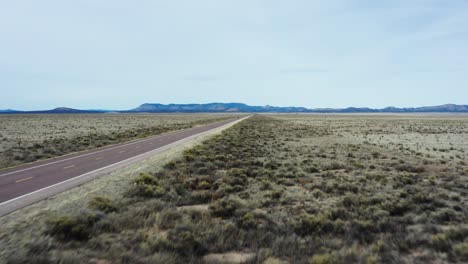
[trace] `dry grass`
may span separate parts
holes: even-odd
[[[105,197],[113,201],[121,199],[125,195],[135,178],[141,173],[153,172],[161,170],[165,164],[174,159],[180,158],[184,150],[191,148],[212,136],[219,133],[222,128],[218,128],[211,132],[202,136],[199,136],[183,144],[173,147],[169,150],[155,155],[151,157],[105,176],[47,199],[39,202],[0,218],[0,263],[7,263],[8,256],[21,255],[25,255],[29,245],[38,239],[44,239],[42,235],[45,229],[45,223],[49,216],[54,215],[73,214],[81,211],[89,205],[92,207],[92,202],[95,197]],[[31,259],[26,258],[25,263],[32,263]]]
[[[75,114],[71,115],[63,114],[48,115],[30,114],[28,115],[0,115],[0,168],[8,167],[78,151],[100,147],[111,144],[159,134],[170,131],[187,128],[194,126],[224,119],[233,115],[217,114],[109,114]]]
[[[48,217],[49,221],[41,226],[42,233],[27,242],[21,254],[9,259],[18,262],[34,259],[52,262],[78,263],[98,260],[115,263],[199,263],[205,261],[219,261],[244,254],[248,263],[394,263],[440,263],[468,261],[468,174],[467,165],[468,119],[464,116],[355,116],[293,115],[261,116],[257,115],[231,128],[198,146],[184,152],[184,156],[166,164],[162,170],[141,174],[128,186],[125,194],[105,201],[102,210],[84,204],[80,212],[55,212]],[[110,207],[118,211],[104,212]]]

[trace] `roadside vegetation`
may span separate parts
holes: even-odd
[[[34,228],[39,229],[41,235],[25,242],[21,250],[6,256],[8,263],[101,263],[224,263],[228,261],[255,263],[468,263],[468,144],[468,120],[464,117],[332,116],[257,115],[238,124],[198,146],[185,151],[183,156],[166,164],[162,170],[138,174],[122,198],[94,196],[87,206],[74,213],[54,213],[43,219],[35,219]]]
[[[101,147],[112,144],[155,135],[175,130],[183,129],[212,122],[220,121],[233,116],[218,114],[199,114],[189,115],[167,114],[76,114],[70,115],[64,114],[46,115],[40,114],[18,115],[0,115],[0,168],[13,166],[79,151]]]

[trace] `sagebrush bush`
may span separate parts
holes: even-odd
[[[433,248],[438,251],[446,252],[450,250],[452,245],[452,243],[445,234],[435,234],[437,235],[432,235],[431,239],[431,243]]]
[[[315,255],[314,255],[310,258],[308,263],[311,264],[332,264],[337,263],[336,257],[335,259],[334,256],[330,254],[317,254]]]
[[[155,176],[148,173],[141,173],[134,181],[134,187],[131,193],[136,196],[149,197],[160,197],[164,195],[165,194],[165,190],[159,183]]]
[[[463,242],[465,243],[462,243],[454,245],[453,249],[456,256],[462,261],[468,261],[468,242]]]
[[[242,228],[247,228],[247,229],[256,227],[257,226],[257,222],[255,218],[255,216],[252,212],[248,212],[239,217],[237,221],[238,226]]]
[[[235,201],[231,199],[223,198],[211,204],[210,203],[209,209],[212,215],[219,217],[230,217],[234,215],[235,211],[239,208],[239,204]]]
[[[292,226],[294,231],[299,235],[304,236],[319,235],[332,234],[336,233],[339,234],[344,232],[345,225],[343,221],[339,220],[339,219],[334,221],[330,220],[327,216],[323,215],[310,215],[306,214],[300,216],[294,220],[293,219]]]
[[[109,213],[114,212],[118,210],[117,206],[108,198],[98,196],[93,198],[89,201],[88,206],[91,209],[98,210],[103,212],[105,213]]]
[[[202,255],[206,252],[206,248],[196,237],[195,233],[190,228],[186,227],[177,227],[172,229],[168,232],[167,239],[168,243],[166,245],[168,249],[176,252],[177,254],[189,256],[193,254],[198,256]]]
[[[151,173],[140,173],[140,174],[134,181],[134,183],[138,185],[138,184],[153,185],[159,185],[158,181],[155,176],[150,174]]]
[[[103,216],[97,213],[84,212],[77,215],[67,215],[50,217],[47,221],[47,228],[46,233],[64,241],[75,240],[86,240],[90,238],[93,233],[93,227],[97,221],[99,221]]]

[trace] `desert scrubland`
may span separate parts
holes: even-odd
[[[45,159],[74,152],[108,145],[159,134],[171,131],[223,120],[233,115],[225,114],[111,114],[26,114],[0,115],[0,168],[8,167],[38,160]]]
[[[256,115],[195,146],[155,171],[139,172],[125,188],[125,192],[89,197],[89,201],[74,211],[55,211],[31,221],[30,230],[34,237],[16,238],[19,250],[2,253],[8,263],[84,263],[224,263],[228,260],[251,263],[462,263],[468,260],[468,115]],[[16,235],[11,229],[3,237]]]

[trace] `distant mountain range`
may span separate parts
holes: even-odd
[[[352,107],[339,109],[331,108],[318,108],[310,109],[303,107],[291,107],[261,106],[252,106],[241,103],[219,103],[197,104],[157,104],[145,103],[136,108],[128,110],[83,110],[61,107],[50,110],[32,111],[21,111],[9,109],[4,110],[0,110],[0,114],[30,113],[45,114],[65,114],[88,113],[107,113],[111,112],[124,113],[237,113],[235,112],[246,113],[468,113],[468,105],[462,105],[448,104],[437,106],[433,106],[410,108],[404,108],[388,107],[380,109],[376,109],[363,107],[362,108]]]
[[[2,109],[4,110],[0,109],[0,113],[13,113],[18,112],[18,111],[10,109]]]
[[[212,113],[221,112],[257,112],[255,113],[264,112],[307,112],[309,109],[302,107],[285,107],[263,106],[250,106],[245,104],[239,103],[220,103],[198,104],[170,104],[166,105],[162,104],[151,104],[147,103],[129,111],[130,112],[157,112],[161,113],[170,112],[214,112]]]
[[[89,113],[103,113],[112,112],[114,111],[106,110],[82,110],[64,107],[60,107],[50,110],[45,110],[25,111],[8,109],[4,110],[0,110],[0,114],[13,114],[18,113],[18,114],[22,113],[43,114],[68,114]]]

